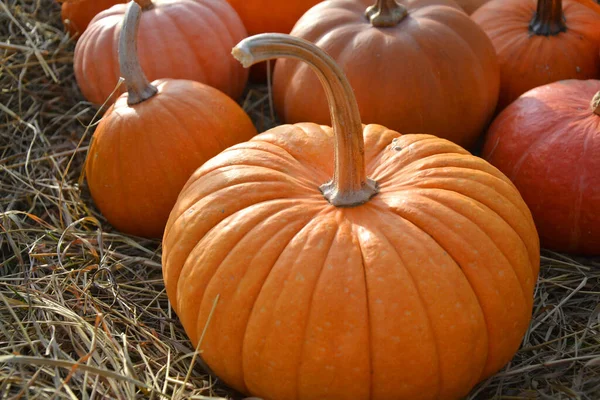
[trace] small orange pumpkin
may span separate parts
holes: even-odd
[[[144,72],[150,80],[166,78],[194,80],[216,88],[235,99],[241,95],[247,82],[248,72],[242,68],[229,56],[230,48],[247,35],[244,26],[236,13],[225,0],[135,0],[144,8],[138,41],[140,62]],[[103,104],[114,90],[117,84],[119,76],[118,56],[117,51],[119,34],[126,6],[122,4],[105,11],[96,16],[79,40],[75,49],[74,66],[77,82],[85,98],[95,104]],[[120,90],[113,98],[108,100],[109,105],[124,90]]]
[[[87,181],[95,204],[114,227],[123,232],[148,237],[161,237],[170,211],[181,189],[194,170],[207,160],[233,144],[249,139],[257,133],[248,115],[233,100],[216,89],[194,81],[164,79],[149,83],[139,65],[136,48],[136,36],[141,9],[134,1],[128,5],[125,27],[121,33],[120,54],[121,71],[125,79],[128,92],[122,95],[107,112],[96,129],[86,162]]]
[[[499,112],[522,94],[533,88],[564,79],[586,79],[597,78],[600,74],[600,14],[588,4],[582,4],[580,0],[492,0],[477,10],[472,16],[473,20],[479,24],[492,40],[498,56],[501,70],[501,84],[498,108]]]
[[[100,12],[107,9],[116,4],[124,3],[128,0],[61,0],[61,18],[65,27],[71,36],[77,36],[83,33],[92,19]]]
[[[365,12],[365,0],[330,0],[311,8],[298,22],[290,34],[314,42],[332,57],[342,67],[354,90],[363,122],[380,123],[399,132],[423,132],[445,138],[469,148],[484,131],[494,112],[498,96],[500,75],[494,49],[489,39],[481,29],[450,0],[379,0]],[[320,83],[307,65],[294,60],[283,59],[276,62],[273,80],[273,99],[278,114],[287,124],[309,120],[321,124],[330,124],[328,108]]]
[[[543,246],[556,251],[600,256],[600,156],[600,80],[565,80],[536,88],[524,94],[501,113],[490,127],[482,155],[511,179],[519,190],[531,210],[540,235]]]
[[[377,124],[362,126],[352,89],[337,64],[321,50],[306,40],[280,34],[264,34],[248,38],[234,48],[234,55],[248,65],[278,56],[292,57],[311,64],[321,79],[330,102],[333,127],[307,123],[279,126],[222,152],[199,168],[185,185],[170,216],[163,240],[163,274],[168,296],[194,346],[200,343],[201,356],[219,377],[239,391],[268,400],[347,400],[460,399],[478,382],[506,364],[518,348],[531,317],[534,287],[539,269],[539,240],[529,211],[512,182],[491,165],[449,141],[425,134],[402,135]]]

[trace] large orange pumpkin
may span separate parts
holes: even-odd
[[[73,36],[79,35],[84,32],[91,20],[100,12],[107,9],[116,4],[124,3],[128,0],[61,0],[61,17],[65,27],[69,33]]]
[[[539,267],[539,242],[530,213],[513,184],[495,168],[450,141],[423,134],[402,135],[377,124],[362,126],[351,87],[334,61],[312,43],[288,35],[266,34],[245,39],[233,51],[246,65],[279,56],[295,57],[311,64],[322,79],[332,112],[333,128],[312,123],[279,126],[219,154],[196,171],[184,187],[169,218],[163,241],[163,271],[167,294],[194,346],[202,339],[200,355],[217,375],[237,390],[269,400],[340,400],[459,399],[482,379],[494,373],[512,358],[530,321],[534,289]]]
[[[490,1],[491,0],[454,0],[466,13],[470,15],[484,4]]]
[[[499,88],[499,69],[492,44],[482,30],[450,0],[378,0],[365,17],[365,0],[330,0],[317,5],[310,10],[298,21],[291,34],[315,43],[333,57],[343,69],[354,90],[364,123],[379,123],[397,131],[419,132],[437,135],[468,147],[483,133],[495,110]],[[330,124],[328,107],[319,81],[307,65],[294,60],[277,60],[274,75],[273,97],[276,110],[283,121],[290,123],[312,121],[322,124]]]
[[[142,68],[150,80],[163,78],[186,79],[201,82],[216,88],[235,99],[242,95],[249,73],[238,65],[229,54],[231,48],[240,40],[247,36],[244,26],[236,13],[225,0],[136,0],[144,7],[139,34],[139,55]],[[85,98],[95,104],[103,104],[115,88],[119,77],[118,54],[117,56],[118,38],[126,6],[122,4],[105,11],[96,16],[82,36],[76,46],[74,64],[76,80]]]
[[[566,80],[536,88],[524,94],[503,111],[492,124],[484,147],[483,156],[507,175],[516,185],[531,210],[540,235],[543,246],[558,251],[600,256],[600,156],[600,94],[595,97],[595,102],[589,105],[595,94],[600,91],[600,80]]]
[[[120,231],[146,237],[161,237],[169,214],[181,189],[194,170],[207,160],[232,145],[249,139],[257,133],[249,118],[233,100],[216,89],[194,81],[164,79],[149,83],[140,67],[135,47],[137,30],[141,9],[135,2],[131,2],[122,34],[120,49],[121,69],[128,89],[107,112],[96,129],[86,163],[87,180],[94,202],[110,223]]]
[[[501,85],[498,111],[502,109],[528,90],[549,83],[566,79],[588,79],[600,76],[600,14],[590,7],[576,0],[493,0],[477,10],[472,17],[486,32],[493,42],[497,52],[501,68]]]

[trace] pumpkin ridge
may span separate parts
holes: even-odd
[[[564,131],[564,126],[569,124],[571,121],[563,122],[559,125],[554,125],[553,133],[555,134],[548,137],[543,135],[539,135],[529,146],[528,151],[524,151],[522,155],[514,162],[512,170],[509,176],[509,170],[506,174],[511,181],[515,181],[518,174],[519,174],[520,170],[528,156],[535,154],[534,151],[538,146],[546,144],[555,140],[555,136],[559,133]]]
[[[304,350],[307,340],[309,324],[313,307],[314,299],[309,304],[307,316],[305,320],[304,339],[301,346],[299,354],[300,354],[300,362],[297,369],[297,375],[296,380],[297,384],[296,389],[296,399],[301,400],[300,390],[301,388],[300,381],[298,378],[299,372],[305,362]],[[334,243],[339,233],[340,227],[339,221],[336,221],[336,229],[335,234],[332,235],[331,240],[328,246],[328,250],[327,254],[323,259],[323,260],[318,277],[315,281],[310,298],[313,299],[317,288],[321,279],[327,261],[331,252]],[[331,208],[327,207],[317,214],[321,214],[325,211],[331,212]]]
[[[256,222],[240,237],[235,240],[234,244],[214,268],[214,270],[204,287],[203,297],[200,303],[200,308],[202,308],[202,304],[209,304],[213,301],[208,297],[211,285],[224,265],[228,263],[231,255],[235,253],[239,246],[245,245],[246,238],[259,232],[272,224],[281,225],[278,221],[278,216],[283,213],[290,213],[290,210],[301,207],[291,199],[282,202],[281,208],[274,213],[265,213],[264,219]],[[261,295],[264,285],[284,251],[299,233],[312,221],[314,215],[318,214],[318,206],[317,209],[302,216],[307,219],[305,223],[301,223],[294,233],[290,235],[289,239],[270,267],[268,272],[262,282],[263,282],[255,297],[248,313],[244,325],[244,332],[242,335],[242,342],[239,349],[241,352],[238,365],[241,376],[240,382],[244,385],[244,391],[248,392],[248,384],[246,380],[246,375],[244,367],[245,341],[247,329],[250,323],[254,310],[255,305]],[[242,283],[249,271],[249,266],[253,263],[255,258],[260,254],[262,249],[272,243],[271,241],[278,239],[276,234],[267,238],[259,247],[250,249],[254,253],[254,257],[246,265],[246,269],[243,275],[237,280],[237,288]],[[196,324],[197,330],[196,334],[199,338],[205,324],[199,319]],[[228,216],[215,225],[215,227],[223,223],[232,218],[236,218],[235,213]],[[207,242],[209,245],[215,241],[224,237],[217,235]],[[201,240],[190,253],[190,257],[195,252],[197,247],[201,244]],[[204,237],[208,237],[211,233],[210,229]],[[247,210],[253,207],[252,205],[242,210]],[[188,263],[188,259],[185,260],[184,266]],[[198,313],[198,318],[202,317],[201,313]],[[220,240],[221,244],[227,240]],[[192,261],[192,267],[196,267]]]
[[[490,372],[495,372],[496,368],[490,371],[490,355],[494,353],[491,350],[493,344],[493,340],[489,340],[492,336],[490,333],[491,326],[490,328],[489,318],[480,300],[479,292],[481,291],[478,285],[474,285],[468,274],[464,272],[465,270],[460,262],[455,258],[455,254],[451,251],[432,235],[427,227],[422,227],[422,224],[417,222],[409,215],[407,218],[397,213],[395,209],[391,211],[402,218],[406,218],[426,233],[443,249],[447,252],[463,272],[465,278],[478,301],[480,306],[487,330],[488,336],[488,351],[485,364],[479,379],[480,380],[490,375]],[[441,220],[425,210],[418,210],[428,218],[435,220],[439,224],[451,230],[452,228],[447,225],[445,221]],[[458,236],[464,244],[468,247],[476,249],[474,245],[463,236]],[[498,289],[498,284],[494,278],[489,286]],[[521,283],[515,276],[522,294],[523,294]],[[532,309],[528,304],[532,302],[526,300],[527,308]],[[474,225],[478,230],[483,231],[479,226],[474,224]],[[505,364],[508,360],[501,360],[503,361],[500,366]],[[511,264],[510,269],[514,274],[514,271]],[[490,270],[486,269],[489,275],[491,275]],[[462,214],[456,213],[463,217],[465,217]],[[435,203],[445,206],[438,202]]]
[[[208,24],[203,21],[197,23],[202,23],[212,31],[219,45],[218,49],[222,50],[231,47],[226,43],[234,43],[236,42],[231,33],[228,26],[226,26],[225,21],[221,20],[218,15],[211,6],[209,3],[192,2],[198,6],[203,7],[210,12],[212,20],[216,22],[214,24]],[[240,74],[245,70],[233,68],[231,68],[233,64],[229,63],[226,63],[229,75],[235,75],[235,79],[231,79],[227,81],[228,87],[221,91],[233,93],[233,89],[239,86],[239,82]],[[227,59],[231,55],[225,50],[219,57],[219,59]],[[197,60],[202,51],[193,51]],[[220,33],[215,32],[216,23],[219,24],[218,28],[222,28]],[[184,33],[178,25],[177,28],[184,38]],[[228,40],[224,40],[223,35],[224,31],[227,35]],[[202,14],[199,14],[204,18],[206,17]],[[205,70],[202,75],[206,75]],[[202,63],[198,63],[198,65],[203,65]]]
[[[370,228],[379,233],[380,237],[385,238],[391,249],[393,249],[406,273],[410,277],[412,285],[418,296],[421,306],[426,314],[427,325],[431,335],[434,339],[435,354],[437,362],[437,376],[438,378],[436,388],[436,396],[433,398],[439,398],[443,385],[442,376],[442,372],[438,339],[438,336],[431,322],[432,318],[430,309],[424,299],[413,275],[402,256],[400,252],[396,247],[387,234],[383,230]],[[415,225],[419,229],[429,236],[429,234],[421,228]],[[399,216],[401,218],[414,225],[411,221]],[[377,215],[377,219],[381,220],[381,216]],[[395,214],[393,210],[391,214]],[[367,299],[369,293],[367,291]]]
[[[268,273],[263,281],[263,284],[259,290],[250,309],[247,320],[245,326],[245,331],[243,335],[243,339],[241,348],[242,352],[242,357],[240,358],[241,364],[242,379],[247,390],[248,386],[245,376],[246,375],[243,363],[243,357],[245,353],[246,343],[246,337],[247,329],[253,314],[254,314],[254,309],[257,302],[260,297],[265,285],[264,285],[267,281],[276,264],[277,264],[281,257],[289,246],[292,241],[296,238],[299,233],[305,229],[308,224],[313,220],[315,216],[319,214],[318,210],[313,217],[308,219],[304,224],[301,224],[297,230],[290,238],[279,253],[277,257],[271,266]],[[265,244],[269,243],[275,236],[268,238]],[[256,251],[257,255],[263,247],[257,249]]]
[[[320,181],[322,177],[323,182],[331,178],[319,168],[301,161],[298,159],[289,151],[284,147],[278,144],[268,140],[262,140],[262,134],[253,138],[250,142],[255,143],[266,144],[269,146],[273,146],[285,153],[286,156],[293,160],[293,164],[290,160],[290,164],[294,165],[304,171],[306,176],[311,177],[318,175]],[[286,157],[282,157],[282,155],[265,149],[261,145],[260,150],[273,155],[279,158],[286,159]],[[302,123],[298,124],[288,125],[296,129],[300,129],[304,134],[308,134],[308,132],[301,128]],[[316,184],[317,189],[322,182],[317,182],[315,177],[314,183]],[[293,135],[295,131],[291,130],[288,134]],[[320,125],[317,126],[322,130]],[[311,186],[313,182],[311,178]],[[254,148],[253,150],[258,150]],[[243,149],[247,150],[248,148]]]
[[[250,308],[246,322],[241,346],[242,356],[240,358],[242,377],[246,390],[248,387],[244,365],[244,357],[246,346],[246,340],[248,328],[254,312],[255,305],[260,297],[265,285],[275,266],[279,261],[281,257],[289,246],[291,242],[295,239],[300,232],[304,230],[320,212],[317,210],[314,215],[303,224],[301,224],[294,234],[290,238],[284,246],[271,266],[265,278],[261,287],[255,297],[253,303]],[[263,246],[255,250],[255,254],[258,254],[263,247],[277,236],[272,236],[265,241]],[[265,221],[274,216],[276,215],[269,215]],[[291,209],[295,205],[291,202]]]
[[[433,186],[435,189],[449,191],[471,199],[489,208],[491,212],[497,215],[509,226],[513,229],[529,251],[528,242],[522,235],[521,230],[508,220],[502,211],[492,207],[479,199],[484,191],[490,191],[495,195],[500,197],[503,201],[510,204],[518,209],[520,218],[525,221],[529,221],[531,214],[526,212],[522,205],[515,204],[512,198],[506,196],[506,191],[498,189],[497,185],[491,185],[492,182],[487,183],[478,179],[473,179],[473,174],[468,181],[469,185],[477,186],[471,190],[467,190],[471,188],[464,188],[459,191],[457,187],[446,188],[440,187],[440,183],[448,180],[450,174],[443,174],[440,167],[435,167],[430,170],[438,170],[441,175],[437,176],[428,176],[429,180],[436,179],[435,184],[431,182],[426,186],[421,184],[412,184],[407,188],[403,188],[403,190],[410,190],[416,187],[420,189],[425,189]],[[504,180],[485,171],[462,167],[453,167],[452,176],[459,176],[456,170],[461,169],[467,174],[480,173],[482,178],[488,177],[498,184],[509,187],[514,190],[516,190],[512,182]],[[396,193],[400,191],[395,187],[383,189],[381,197],[385,199],[389,192]],[[535,230],[535,225],[530,222],[530,228]],[[467,179],[463,176],[462,179]]]
[[[185,53],[193,55],[196,66],[201,66],[203,65],[200,58],[200,52],[194,50],[192,43],[191,43],[186,40],[185,33],[181,28],[180,24],[176,17],[170,13],[166,12],[167,8],[165,8],[164,17],[169,21],[169,25],[173,27],[176,35],[178,44],[177,53]],[[201,77],[195,79],[201,82],[206,81],[206,71],[202,68],[197,68],[196,71],[201,73]],[[208,26],[204,20],[199,20],[204,16],[199,13],[197,24]],[[211,11],[212,16],[218,17]],[[202,3],[192,3],[200,5]],[[172,57],[165,57],[170,59]],[[171,67],[169,70],[173,70]]]
[[[452,253],[444,246],[425,228],[411,218],[401,215],[393,209],[389,209],[390,212],[395,215],[411,224],[423,232],[441,249],[447,253],[461,271],[463,270],[460,264],[454,257]],[[473,292],[475,298],[476,298],[487,329],[486,333],[488,338],[487,340],[490,344],[489,335],[489,326],[487,322],[487,316],[482,306],[478,296],[473,287],[470,281],[467,276],[463,273],[464,277],[469,284],[469,286]],[[429,217],[434,219],[441,224],[444,224],[437,218],[429,214],[425,214]],[[489,345],[488,346],[488,353],[489,351]]]
[[[583,168],[586,164],[579,163],[580,170],[583,169],[579,174],[578,191],[578,196],[576,200],[574,212],[574,222],[572,226],[576,229],[569,235],[572,247],[581,240],[581,228],[582,224],[580,223],[581,217],[581,212],[583,201],[583,193],[585,192],[582,188],[587,177],[587,169]],[[594,134],[588,134],[583,144],[583,150],[580,159],[592,159],[586,155],[594,148],[588,144],[589,142],[594,140]]]
[[[286,244],[271,267],[269,273],[265,278],[261,287],[255,299],[250,312],[243,337],[242,350],[243,355],[247,346],[247,327],[251,324],[255,306],[262,293],[271,274],[277,264],[283,255],[287,255],[286,252],[290,245],[297,237],[301,233],[312,223],[316,225],[323,222],[317,220],[321,214],[328,209],[322,209],[316,211],[312,218],[308,219],[305,224],[302,224],[295,234],[290,239]],[[283,284],[279,289],[277,299],[274,303],[277,304],[282,295],[283,290],[285,286]],[[297,372],[301,368],[303,351],[299,351],[299,360],[300,362],[297,368]],[[296,399],[299,399],[298,391],[300,387],[300,383],[296,378]],[[246,377],[245,369],[243,366],[242,370],[244,377],[244,383],[247,388],[249,387]],[[310,317],[310,309],[306,319],[306,330],[308,327],[308,321]],[[292,272],[290,268],[287,272],[287,280]],[[327,257],[324,257],[321,273],[325,264]],[[318,278],[313,289],[313,294],[318,284]],[[264,350],[264,346],[258,350],[262,353]],[[332,235],[332,243],[336,236]],[[312,308],[312,300],[309,307]],[[331,242],[328,248],[331,249]],[[302,248],[296,251],[301,252]],[[272,325],[271,320],[268,325]],[[338,226],[336,233],[339,228]]]
[[[113,43],[112,54],[119,54],[120,36],[123,22],[120,24],[113,28]],[[121,77],[120,62],[114,62],[112,70],[109,65],[108,71],[110,78],[112,78],[114,82],[117,82],[117,86]],[[127,92],[126,86],[128,82],[122,81],[114,95],[117,99],[119,95],[121,93]],[[136,52],[136,56],[138,63],[140,62],[139,51],[138,49]],[[136,43],[135,47],[138,48],[137,32],[135,36]],[[141,20],[137,23],[141,25]],[[139,26],[138,28],[138,32],[139,34]],[[85,76],[84,79],[88,79]],[[93,68],[90,69],[94,70]]]
[[[184,109],[188,109],[190,114],[194,114],[199,119],[201,119],[205,127],[209,126],[210,116],[207,116],[203,107],[196,107],[188,102],[186,97],[182,96],[172,96],[163,92],[164,97],[171,99],[169,102],[164,102],[161,108],[165,110],[169,115],[173,116],[175,121],[179,124],[181,124],[173,110],[166,105],[167,104],[178,102],[172,106],[175,108]],[[197,135],[193,134],[195,127],[190,127],[192,128],[182,130],[182,133],[190,139],[195,145],[195,151],[201,151],[206,160],[211,158],[217,154],[206,155],[206,146],[204,146],[195,139]],[[211,140],[212,142],[218,144],[213,148],[218,148],[223,149],[227,148],[221,140],[219,135],[203,135],[202,140],[204,142]],[[210,131],[215,130],[214,125],[210,124]],[[194,172],[191,170],[190,175]]]
[[[520,286],[525,302],[530,303],[529,296],[527,296],[524,286],[524,282],[516,271],[511,260],[498,244],[486,230],[487,225],[481,224],[464,214],[455,209],[451,204],[445,202],[441,199],[428,197],[427,192],[430,191],[449,191],[462,200],[471,200],[477,204],[488,213],[493,213],[509,227],[521,241],[526,253],[528,253],[524,240],[520,236],[507,221],[494,210],[485,204],[473,198],[458,192],[445,189],[428,188],[424,193],[420,193],[419,195],[427,198],[432,201],[438,203],[469,221],[483,233],[504,258],[504,259],[509,266]],[[531,276],[534,272],[527,268],[526,272],[532,272]]]
[[[369,296],[368,283],[364,253],[363,244],[356,232],[356,225],[352,222],[352,233],[354,238],[358,244],[358,249],[360,253],[362,262],[363,276],[365,287],[365,299],[367,312],[366,316],[366,320],[368,336],[367,340],[369,344],[369,349],[368,353],[369,359],[369,369],[370,373],[369,386],[369,399],[372,399],[373,391],[373,373],[374,369],[373,360],[373,341],[371,340],[373,336],[372,331],[371,304],[370,306]],[[368,203],[372,205],[372,202]]]

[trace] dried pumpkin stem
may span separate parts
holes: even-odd
[[[295,58],[309,64],[318,76],[326,93],[329,105],[335,141],[334,168],[334,178],[320,187],[325,198],[333,205],[339,207],[351,207],[365,203],[378,192],[377,183],[366,177],[364,154],[363,130],[357,104],[352,90],[342,70],[329,55],[315,45],[303,39],[283,34],[274,34],[270,33],[252,36],[243,40],[233,49],[232,54],[246,67],[256,63],[280,57]]]
[[[152,0],[135,0],[135,2],[137,2],[143,10],[147,10],[153,8],[154,6]]]
[[[600,92],[599,90],[594,96],[591,102],[591,107],[592,109],[595,114],[600,116]]]
[[[408,13],[406,7],[398,3],[394,0],[377,0],[375,4],[367,8],[365,12],[365,15],[373,26],[378,27],[391,27],[396,25],[406,17]]]
[[[562,0],[538,0],[536,13],[534,15],[529,25],[529,30],[532,34],[546,36],[556,35],[567,30],[565,19],[562,6]]]
[[[119,40],[119,62],[120,72],[125,80],[128,93],[128,105],[134,105],[140,103],[154,96],[157,92],[157,88],[150,83],[144,73],[139,62],[137,47],[137,39],[138,29],[142,13],[142,8],[135,1],[131,1],[127,7]]]

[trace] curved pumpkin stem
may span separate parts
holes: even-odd
[[[119,39],[119,66],[121,74],[125,80],[128,93],[128,105],[134,105],[140,103],[154,96],[157,92],[157,88],[150,83],[144,73],[140,65],[137,50],[137,38],[139,24],[142,13],[142,8],[134,0],[128,5]]]
[[[567,30],[565,19],[562,7],[562,0],[538,0],[536,13],[534,15],[529,25],[529,31],[537,35],[547,36],[556,35]]]
[[[595,114],[600,116],[600,92],[599,90],[594,96],[591,102],[591,107],[592,109]]]
[[[408,13],[406,7],[398,3],[394,0],[377,0],[375,4],[367,8],[364,15],[369,19],[370,23],[375,27],[391,27],[396,25],[406,17]]]
[[[342,70],[329,55],[315,45],[303,39],[284,34],[269,33],[252,36],[241,41],[232,51],[233,56],[246,67],[259,62],[281,57],[295,58],[308,63],[321,80],[329,105],[335,141],[334,168],[334,178],[320,187],[325,198],[333,205],[339,207],[351,207],[365,203],[378,192],[377,183],[366,177],[363,132],[357,103],[352,90]]]

